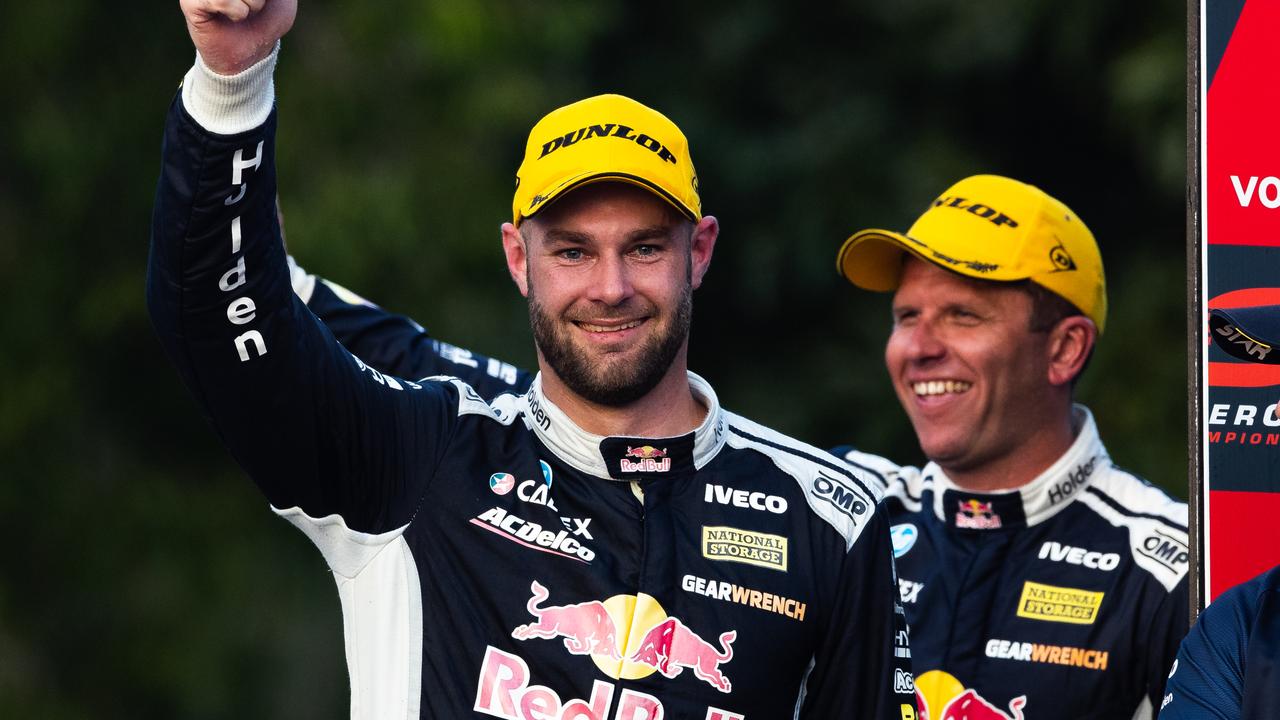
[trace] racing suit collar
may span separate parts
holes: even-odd
[[[1080,404],[1073,407],[1074,420],[1080,429],[1074,442],[1062,456],[1036,478],[1024,485],[1009,490],[981,493],[968,491],[955,485],[935,463],[929,463],[924,469],[925,483],[932,482],[934,511],[939,519],[952,528],[974,530],[992,530],[1038,524],[1058,513],[1083,492],[1101,466],[1110,465],[1110,459],[1100,439],[1091,412]]]
[[[618,480],[642,480],[688,474],[702,467],[720,451],[725,441],[723,413],[713,389],[704,379],[689,371],[688,378],[692,392],[708,407],[707,415],[699,426],[686,435],[669,438],[651,438],[596,435],[583,430],[543,394],[540,372],[523,398],[525,422],[545,446],[563,462],[575,469],[593,476]]]

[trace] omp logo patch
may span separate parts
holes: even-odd
[[[1073,624],[1093,624],[1105,593],[1101,591],[1089,591],[1048,585],[1026,581],[1017,608],[1017,616],[1030,619]]]
[[[705,558],[720,561],[738,562],[786,572],[788,567],[788,539],[781,536],[744,530],[723,526],[703,526],[702,531],[702,553]]]
[[[867,505],[853,489],[839,480],[820,473],[812,482],[812,487],[814,496],[832,506],[837,510],[856,522],[858,516],[864,514],[867,510]]]

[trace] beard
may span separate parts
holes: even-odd
[[[639,347],[615,359],[592,357],[575,342],[563,323],[552,317],[540,303],[531,282],[528,293],[530,321],[536,345],[549,366],[571,391],[591,403],[609,407],[622,407],[637,401],[654,389],[667,373],[688,336],[691,324],[692,286],[687,281],[673,314],[665,325],[661,325],[639,342]]]

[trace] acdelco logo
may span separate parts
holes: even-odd
[[[614,123],[607,123],[587,126],[552,139],[543,144],[539,159],[543,158],[559,149],[573,145],[580,141],[606,137],[614,137],[633,142],[654,153],[662,160],[672,164],[678,164],[677,158],[658,140],[646,134],[637,134],[634,129],[628,126]]]
[[[554,555],[586,563],[590,563],[595,557],[594,551],[572,538],[567,530],[556,531],[545,529],[537,523],[525,520],[499,507],[493,507],[469,521],[473,524],[518,544]]]
[[[782,514],[786,512],[788,506],[786,500],[782,497],[761,492],[749,492],[745,490],[735,489],[709,483],[705,488],[704,497],[704,502],[713,503],[770,512],[776,514]]]

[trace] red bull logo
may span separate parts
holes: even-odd
[[[531,684],[531,671],[527,662],[522,657],[488,646],[480,673],[473,711],[484,715],[512,720],[662,720],[668,716],[662,701],[652,695],[628,688],[616,693],[614,684],[601,680],[593,680],[590,697],[586,699],[562,699],[559,693],[547,686]],[[708,705],[704,720],[747,720],[744,715]]]
[[[625,455],[620,461],[621,472],[666,472],[670,470],[671,460],[667,455],[667,450],[645,445],[637,447],[628,446]]]
[[[981,502],[975,499],[959,501],[959,510],[955,516],[956,527],[971,529],[996,529],[1002,526],[1001,518],[994,510],[992,502]]]
[[[990,702],[974,689],[966,688],[955,677],[944,671],[932,670],[914,678],[919,709],[919,720],[1025,720],[1022,710],[1026,703],[1026,695],[1020,695],[1010,700],[1008,713]]]
[[[628,657],[631,661],[653,667],[669,679],[676,677],[686,668],[692,669],[694,675],[722,692],[731,692],[731,682],[719,671],[719,665],[734,658],[731,644],[736,638],[736,631],[723,632],[719,638],[720,649],[715,648],[682,623],[678,618],[671,617],[649,630],[644,636],[637,651]]]
[[[536,618],[536,622],[516,627],[511,636],[519,640],[534,638],[551,639],[563,636],[565,648],[572,654],[579,655],[603,654],[614,659],[620,658],[617,646],[617,636],[614,623],[603,603],[594,601],[568,605],[540,608],[539,604],[549,597],[549,592],[535,580],[531,585],[533,594],[527,604],[528,611]]]
[[[543,605],[549,597],[549,591],[536,580],[531,583],[532,595],[526,606],[536,622],[517,626],[511,636],[520,641],[561,638],[567,651],[575,655],[589,655],[604,674],[617,679],[639,679],[658,672],[668,679],[674,679],[687,669],[698,679],[725,693],[731,692],[732,682],[719,668],[733,659],[732,644],[736,638],[736,630],[725,631],[718,638],[718,648],[677,618],[668,616],[655,598],[643,593],[636,595],[616,595],[605,600],[555,606]],[[628,628],[633,631],[621,637],[617,628]]]

